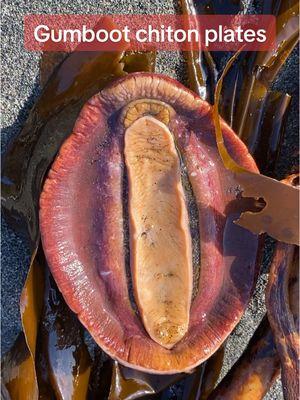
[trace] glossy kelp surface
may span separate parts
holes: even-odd
[[[46,399],[50,392],[57,399],[62,400],[68,398],[80,400],[86,398],[89,381],[91,365],[91,360],[86,346],[83,340],[83,330],[76,317],[67,307],[49,271],[42,254],[41,256],[45,271],[44,304],[39,327],[36,349],[36,361],[38,384],[40,390],[38,394]]]
[[[3,381],[12,399],[32,399],[34,400],[38,398],[38,390],[37,379],[34,361],[36,352],[36,341],[38,333],[38,322],[42,311],[44,282],[44,272],[40,264],[36,258],[36,254],[33,254],[27,278],[21,295],[20,308],[22,324],[24,333],[22,332],[17,339],[12,349],[9,353],[5,355],[2,364],[2,375]]]
[[[282,371],[283,390],[285,399],[292,400],[299,398],[299,365],[300,353],[299,348],[300,344],[299,325],[299,248],[295,246],[278,243],[276,247],[270,271],[269,279],[266,294],[266,300],[268,317],[274,337],[281,363]],[[299,174],[295,174],[290,176],[286,179],[286,183],[292,185],[299,186]]]
[[[215,125],[217,145],[223,162],[226,168],[234,172],[236,179],[240,184],[243,197],[251,197],[257,200],[263,199],[265,203],[264,207],[260,212],[247,211],[243,212],[236,223],[250,230],[255,233],[267,233],[274,238],[281,241],[294,244],[299,244],[299,190],[294,187],[261,174],[251,172],[238,164],[229,154],[224,143],[219,114],[219,109],[220,95],[222,88],[224,77],[240,53],[236,53],[227,64],[217,84],[215,94],[213,110],[213,116]],[[280,206],[285,203],[285,207]]]
[[[163,391],[171,385],[181,380],[186,376],[185,374],[165,375],[148,374],[137,370],[125,367],[114,361],[113,368],[113,372],[110,391],[109,400],[131,400],[143,397],[152,399],[152,398],[160,398],[160,396],[155,396],[153,395]]]
[[[207,399],[212,400],[229,400],[233,399],[240,400],[261,400],[269,390],[273,383],[280,373],[280,364],[271,330],[267,319],[266,315],[255,332],[246,349],[239,359]]]
[[[202,99],[207,101],[212,102],[214,90],[217,79],[218,72],[215,65],[214,61],[210,53],[206,51],[201,51],[200,46],[198,50],[191,49],[191,50],[183,53],[186,59],[188,76],[189,84],[189,88],[199,95]],[[180,0],[181,5],[182,13],[191,17],[197,13],[193,0]]]
[[[262,129],[263,121],[267,118],[266,111],[268,107],[267,101],[270,91],[270,87],[282,66],[297,43],[299,31],[298,20],[298,15],[299,11],[298,2],[294,1],[290,8],[286,10],[286,2],[283,1],[278,3],[274,9],[275,15],[277,15],[277,46],[275,51],[253,53],[243,52],[240,56],[227,79],[225,77],[225,88],[222,99],[222,107],[220,110],[221,115],[228,121],[235,131],[247,145],[252,154],[258,149],[257,144],[261,136],[268,137],[269,133]]]
[[[272,123],[270,112],[274,105],[276,94],[271,93],[270,86],[289,55],[298,42],[298,35],[299,31],[298,20],[299,7],[297,1],[286,1],[277,0],[264,3],[262,13],[271,13],[277,16],[277,45],[275,51],[263,52],[242,52],[236,62],[228,73],[224,80],[224,89],[222,93],[222,100],[220,106],[220,114],[248,146],[250,152],[261,159],[265,159],[265,147],[262,151],[258,143],[262,140],[266,143],[273,142],[272,132],[264,127]],[[212,101],[218,75],[220,71],[220,60],[228,56],[226,52],[219,52],[215,53],[190,51],[186,55],[188,63],[188,75],[191,88],[203,98]],[[185,14],[192,15],[196,12],[205,13],[221,13],[234,14],[245,11],[241,2],[237,1],[232,4],[215,1],[204,2],[199,4],[190,0],[181,0],[182,10]],[[285,109],[282,103],[280,111]],[[281,103],[278,99],[278,108]]]
[[[205,400],[216,384],[222,366],[224,354],[224,346],[222,346],[208,361],[202,364],[189,374],[165,375],[156,375],[144,373],[136,370],[124,367],[116,362],[113,363],[113,372],[110,393],[110,400],[117,399],[130,400],[134,399],[165,400],[169,398],[169,386],[177,383],[182,389],[182,400]]]
[[[271,267],[270,276],[267,291],[267,303],[268,317],[271,325],[282,367],[282,375],[284,398],[288,400],[297,400],[299,397],[299,361],[300,357],[299,348],[300,343],[299,336],[299,293],[297,288],[293,293],[289,293],[289,278],[292,273],[294,275],[292,284],[299,287],[299,249],[295,246],[279,243],[276,248],[273,263]],[[290,295],[295,297],[293,300]]]
[[[220,93],[220,114],[224,118],[247,145],[250,152],[254,157],[262,174],[273,175],[275,164],[278,157],[283,131],[282,127],[284,123],[286,113],[290,100],[290,96],[271,91],[270,86],[290,53],[297,43],[299,30],[297,16],[299,12],[298,2],[294,1],[289,2],[273,1],[269,10],[265,3],[263,12],[271,12],[278,16],[277,21],[277,47],[275,51],[254,53],[242,52],[224,77],[224,89]],[[209,89],[216,87],[217,65],[219,59],[227,55],[218,53],[215,64],[213,57],[217,54],[212,55],[207,52],[199,52],[191,51],[187,53],[188,67],[188,74],[192,89],[205,98],[210,96],[205,87],[210,80]],[[277,238],[289,241],[298,242],[297,212],[290,218],[290,223],[294,231],[293,239],[287,229],[288,235],[278,231],[281,221],[271,227],[267,224],[259,224],[264,220],[269,220],[277,209],[277,204],[274,204],[273,211],[267,208],[253,219],[253,214],[248,213],[243,215],[240,223],[258,233],[267,231]],[[183,12],[190,15],[195,13],[194,3],[188,0],[182,0],[182,6]],[[214,1],[204,6],[200,11],[206,13],[205,9],[214,10]],[[298,196],[294,191],[294,212]],[[282,216],[282,221],[286,222],[288,212]],[[249,179],[247,183],[244,181],[242,186],[249,185]],[[252,189],[248,195],[255,194]],[[205,63],[205,60],[209,60],[208,67]],[[272,201],[272,194],[268,199]],[[233,13],[241,10],[235,9]],[[198,8],[203,6],[197,4]]]
[[[125,379],[120,369],[120,365],[116,362],[114,362],[112,376],[110,391],[108,399],[111,400],[133,400],[141,397],[142,396],[147,396],[155,393],[155,390],[144,380],[138,380],[133,377],[128,377]]]
[[[194,7],[196,12],[197,13],[205,15],[206,14],[210,15],[214,14],[219,15],[219,14],[230,15],[234,15],[246,12],[245,11],[245,5],[243,1],[237,0],[222,1],[216,0],[206,0],[202,1],[184,0],[195,6]],[[211,85],[211,92],[212,96],[209,100],[212,102],[217,77],[219,71],[222,66],[223,58],[226,53],[221,51],[216,52],[204,52],[205,57],[210,75],[209,85]],[[195,65],[198,63],[196,61]],[[217,72],[215,75],[215,70]]]
[[[2,360],[1,371],[1,375],[3,390],[7,399],[18,400],[38,400],[38,391],[35,370],[31,355],[28,349],[23,332],[21,332],[10,351],[6,353]]]
[[[278,160],[280,147],[282,143],[287,113],[291,98],[288,94],[284,94],[276,91],[271,91],[268,95],[266,102],[265,113],[261,127],[261,132],[253,153],[253,156],[261,173],[269,176],[274,177],[275,166]]]
[[[205,363],[204,371],[200,393],[201,393],[199,400],[206,400],[215,387],[222,369],[225,352],[226,343]],[[190,399],[195,400],[196,398]]]
[[[154,72],[155,70],[156,58],[156,53],[155,51],[149,52],[133,52],[127,51],[124,55],[122,59],[122,63],[124,63],[124,65],[123,70],[127,73],[133,73],[138,71],[145,72]]]
[[[196,368],[195,371],[186,377],[183,383],[183,389],[182,400],[193,400],[199,398],[202,392],[202,385],[204,382],[203,378],[206,365],[209,361],[206,361]],[[214,357],[214,355],[209,359],[209,360]]]
[[[209,395],[214,388],[219,377],[223,363],[225,344],[219,348],[219,350],[210,357],[206,362],[201,364],[195,371],[186,377],[183,383],[183,391],[182,400],[206,400]]]
[[[59,65],[68,55],[68,53],[60,52],[50,52],[44,51],[41,55],[39,66],[39,78],[40,88],[44,88],[51,76]]]
[[[84,399],[88,388],[90,365],[90,359],[85,345],[82,338],[83,331],[77,319],[67,307],[53,280],[48,271],[41,249],[40,248],[32,261],[27,279],[21,297],[21,315],[24,333],[20,334],[12,350],[3,358],[3,381],[12,399],[67,399],[71,393],[73,399]]]

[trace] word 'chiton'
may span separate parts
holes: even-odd
[[[233,173],[224,168],[217,149],[211,113],[211,106],[174,80],[158,74],[138,73],[129,75],[115,82],[88,101],[78,117],[73,132],[63,145],[46,179],[40,201],[40,227],[45,254],[54,277],[68,304],[101,347],[110,355],[125,365],[149,372],[166,374],[188,371],[205,360],[220,346],[239,320],[249,300],[256,276],[259,250],[258,237],[233,222],[245,208],[245,199],[241,199]],[[253,171],[257,171],[255,164],[244,145],[227,125],[222,122],[223,135],[230,154],[239,164]],[[194,214],[190,209],[192,203],[196,205]],[[196,219],[197,236],[192,220]]]

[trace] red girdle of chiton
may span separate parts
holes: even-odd
[[[210,105],[174,80],[158,74],[138,73],[129,75],[115,82],[90,99],[83,108],[70,136],[63,145],[46,179],[40,201],[40,225],[44,251],[52,273],[67,303],[103,350],[123,364],[143,371],[167,374],[189,371],[211,356],[228,336],[240,319],[250,298],[255,282],[260,254],[259,237],[232,222],[249,206],[246,199],[242,199],[233,173],[224,168],[217,149]],[[142,217],[131,208],[134,192],[138,186],[140,191],[143,177],[147,194],[144,205],[154,219],[155,209],[151,208],[152,197],[161,200],[161,191],[167,190],[170,202],[177,201],[175,209],[182,216],[179,229],[181,252],[170,250],[172,228],[178,228],[171,203],[159,213],[160,222],[167,231],[164,250],[157,234],[152,244],[159,243],[160,254],[143,252],[145,248],[136,246],[136,237],[131,233]],[[147,177],[146,156],[135,165],[144,168],[135,170],[129,158],[142,156],[135,148],[139,129],[146,143],[149,134],[150,151],[157,151],[152,142],[155,135],[163,155],[175,157],[166,170],[160,172],[154,160],[148,157],[149,175],[153,172],[171,174],[163,186],[149,196],[149,189],[156,181]],[[257,168],[246,147],[222,120],[223,135],[227,149],[236,162],[251,171],[257,172]],[[191,265],[192,242],[188,216],[190,201],[185,191],[185,183],[178,178],[178,172],[187,175],[196,207],[199,251],[200,256],[195,267]],[[155,330],[158,317],[167,323],[167,330]],[[157,288],[153,276],[165,277],[166,284]],[[168,280],[174,271],[182,285],[175,282],[172,286]],[[139,292],[148,291],[149,296],[142,301]],[[166,229],[165,214],[172,227]],[[176,309],[176,299],[184,306]],[[131,278],[128,270],[128,263],[132,265]],[[156,303],[154,312],[149,297]],[[138,263],[133,266],[135,254]],[[144,171],[141,178],[138,171]]]

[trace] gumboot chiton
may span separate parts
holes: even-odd
[[[87,102],[77,120],[73,132],[63,145],[46,179],[40,201],[40,226],[44,251],[54,277],[68,304],[101,347],[110,355],[125,365],[149,372],[166,374],[188,371],[205,360],[220,346],[239,320],[250,297],[257,273],[259,237],[233,223],[245,206],[232,173],[224,168],[217,150],[211,113],[211,106],[174,80],[158,74],[136,73],[116,81]],[[240,165],[257,172],[255,164],[244,145],[226,124],[222,122],[224,140],[231,155]]]
[[[132,273],[134,278],[134,285],[136,297],[146,330],[153,339],[165,347],[171,347],[183,337],[187,330],[192,291],[193,272],[192,267],[192,252],[186,203],[181,182],[180,163],[172,135],[166,126],[155,118],[150,116],[141,116],[125,130],[125,144],[124,151],[129,183],[129,205],[131,242],[130,247]]]

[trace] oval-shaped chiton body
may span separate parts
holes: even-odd
[[[250,297],[256,277],[260,245],[258,237],[233,223],[244,207],[233,173],[224,168],[217,149],[211,112],[211,106],[176,81],[162,75],[136,72],[116,81],[88,101],[81,111],[72,133],[63,145],[50,170],[40,198],[40,224],[43,247],[52,273],[67,303],[104,351],[123,364],[146,372],[167,374],[189,371],[209,357],[221,345],[240,319]],[[257,171],[256,165],[244,145],[226,124],[222,122],[223,135],[230,154],[239,164],[252,171]]]

